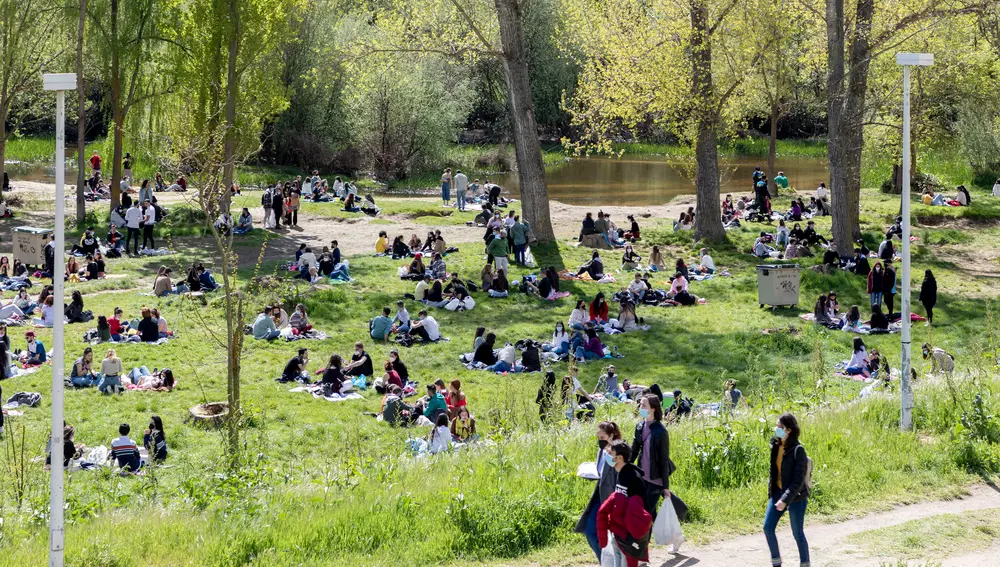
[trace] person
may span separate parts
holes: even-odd
[[[635,252],[631,244],[626,244],[624,250],[622,261],[622,269],[629,270],[635,270],[640,268],[639,263],[641,261],[642,257]]]
[[[454,181],[457,207],[459,211],[464,212],[466,209],[466,199],[469,186],[469,178],[460,170],[456,170]]]
[[[460,409],[467,407],[467,399],[465,394],[462,390],[461,380],[453,379],[449,384],[445,396],[446,403],[450,418],[458,417]]]
[[[245,234],[251,231],[253,227],[253,218],[247,207],[244,207],[237,221],[236,225],[233,229],[233,233],[237,235]]]
[[[375,250],[376,254],[385,254],[389,246],[388,239],[386,231],[379,231],[378,238],[375,244]]]
[[[428,273],[425,273],[415,286],[414,293],[414,300],[425,303],[427,302],[427,293],[431,287],[432,276]]]
[[[763,530],[771,555],[772,566],[780,566],[782,562],[775,530],[782,515],[787,511],[790,516],[792,533],[798,548],[800,565],[806,565],[810,563],[808,544],[803,529],[806,510],[810,491],[806,477],[810,473],[808,456],[805,449],[800,443],[800,429],[796,418],[789,412],[778,418],[771,443],[771,453],[769,463],[768,503],[764,518]]]
[[[494,237],[487,245],[487,253],[493,257],[496,269],[502,270],[506,273],[509,268],[509,262],[508,257],[509,253],[509,249],[506,231],[497,227],[494,231]]]
[[[157,212],[155,208],[148,199],[143,202],[143,217],[142,221],[143,229],[143,248],[151,250],[156,249],[154,237],[154,227],[157,221]]]
[[[39,310],[42,318],[34,318],[33,322],[36,326],[49,327],[53,327],[55,321],[56,311],[54,305],[54,296],[48,295],[45,299],[40,301]]]
[[[274,189],[271,203],[272,211],[273,209],[274,224],[273,228],[276,230],[280,230],[282,221],[284,214],[285,204],[284,191],[276,186]]]
[[[957,188],[957,195],[955,199],[959,204],[961,206],[970,206],[972,201],[971,196],[968,191],[964,185],[959,185]]]
[[[428,271],[432,278],[440,280],[446,278],[448,274],[447,271],[447,266],[441,254],[435,253],[429,266],[428,267]],[[505,265],[506,267],[506,258],[504,258]]]
[[[513,243],[515,263],[521,266],[526,266],[526,254],[528,239],[529,226],[527,222],[522,222],[519,215],[514,215],[514,223],[509,229],[510,239]]]
[[[370,356],[364,349],[363,343],[357,341],[354,346],[354,352],[351,357],[351,363],[347,364],[344,368],[345,373],[350,376],[359,376],[372,377],[374,373],[372,361]]]
[[[441,177],[441,193],[443,202],[443,206],[450,206],[450,199],[452,180],[453,182],[451,168],[446,168]]]
[[[137,445],[133,440],[129,438],[130,426],[126,423],[122,423],[119,427],[119,431],[120,437],[112,440],[111,445],[111,450],[109,454],[109,460],[114,460],[123,472],[135,472],[139,471],[142,465],[139,451]]]
[[[599,281],[604,277],[603,262],[597,250],[593,250],[591,259],[587,262],[581,265],[576,275],[579,276],[586,273],[595,281]]]
[[[675,470],[675,466],[670,458],[669,435],[666,428],[662,423],[663,417],[662,401],[654,394],[645,394],[639,401],[639,415],[641,419],[635,428],[630,462],[635,462],[641,471],[647,486],[645,509],[655,518],[657,514],[657,505],[661,495],[669,502],[670,498],[669,485],[669,477]]]
[[[663,258],[662,254],[658,246],[653,246],[649,259],[650,267],[651,271],[659,271],[663,270],[665,266],[665,262]]]
[[[788,188],[789,183],[787,178],[782,171],[778,171],[778,174],[774,177],[773,181],[777,188],[781,188],[779,190]]]
[[[892,232],[887,232],[883,240],[880,244],[878,251],[878,255],[880,259],[886,262],[892,261],[895,253],[894,247],[892,241]]]
[[[67,323],[75,323],[86,322],[91,319],[87,319],[84,314],[84,306],[82,294],[79,290],[74,290],[71,296],[71,301],[69,305],[65,307],[64,312]]]
[[[41,341],[37,340],[33,331],[27,331],[25,334],[27,345],[27,350],[24,355],[24,366],[36,366],[45,363],[47,359],[46,353],[44,345]]]
[[[597,426],[597,447],[595,464],[598,477],[595,487],[586,507],[575,528],[575,533],[583,533],[586,537],[588,543],[600,562],[602,550],[599,544],[597,530],[597,513],[601,504],[614,494],[618,476],[611,460],[606,457],[606,450],[613,442],[622,440],[620,429],[614,421],[602,421]]]
[[[855,248],[855,256],[849,265],[851,271],[857,275],[862,276],[867,278],[871,271],[871,267],[867,256],[863,254],[862,250],[859,248]]]
[[[520,363],[514,367],[516,372],[540,372],[542,368],[538,343],[530,339],[525,345],[522,354]]]
[[[97,150],[94,150],[91,157],[89,161],[92,171],[97,172],[101,172],[102,159],[99,154]]]
[[[724,389],[723,404],[725,409],[730,413],[732,413],[740,403],[746,408],[746,401],[743,397],[742,393],[737,387],[736,379],[728,379],[725,384]]]
[[[436,279],[427,291],[426,290],[424,303],[434,307],[444,307],[451,299],[444,299],[444,294],[442,282]]]
[[[588,321],[598,324],[607,323],[609,320],[608,316],[609,308],[603,292],[599,292],[589,306],[588,316],[589,315]]]
[[[551,371],[547,371],[542,384],[537,393],[535,402],[539,407],[539,417],[542,423],[546,423],[553,411],[554,407],[554,399],[556,391],[556,380],[555,373]]]
[[[154,295],[160,297],[172,294],[180,294],[188,291],[187,285],[180,281],[176,286],[172,284],[171,278],[172,268],[162,266],[154,282],[154,286],[153,291]]]
[[[449,418],[446,414],[438,414],[432,422],[433,427],[427,440],[427,451],[430,455],[448,451],[451,447],[452,437]]]
[[[568,320],[568,325],[570,329],[581,331],[584,330],[585,324],[586,323],[591,320],[589,315],[587,302],[581,299],[578,300],[574,309],[572,310]]]
[[[509,291],[509,283],[503,269],[498,269],[488,291],[490,297],[497,298],[504,298],[508,297]]]
[[[64,420],[63,435],[63,464],[64,468],[70,467],[71,462],[77,455],[77,449],[74,441],[75,433],[75,429],[71,426],[67,425]],[[46,453],[46,459],[45,463],[46,467],[51,466],[51,454],[52,450],[51,441],[51,434],[49,437]]]
[[[605,370],[604,374],[599,377],[593,393],[595,394],[600,393],[609,398],[619,399],[620,387],[619,378],[614,365],[609,365]]]
[[[856,332],[861,332],[862,328],[862,324],[859,307],[855,305],[852,306],[844,317],[842,329],[845,331]]]
[[[883,271],[882,264],[877,260],[868,275],[867,280],[867,292],[870,297],[870,307],[880,306],[882,303],[882,287]]]
[[[438,390],[434,383],[426,385],[427,399],[424,408],[423,415],[433,423],[442,415],[446,421],[445,425],[447,428],[448,411],[444,395]]]
[[[161,314],[158,308],[151,308],[151,318],[156,322],[157,326],[158,339],[169,338],[172,334],[168,329],[167,321]]]
[[[919,300],[923,305],[927,314],[927,326],[933,324],[933,310],[937,300],[937,287],[936,280],[931,270],[929,269],[925,271],[925,276],[920,288]]]
[[[633,280],[630,284],[627,289],[634,302],[641,302],[646,293],[649,289],[648,286],[640,273],[636,273]]]
[[[101,378],[97,388],[103,393],[121,393],[124,389],[121,380],[123,369],[121,361],[114,349],[108,349],[104,359],[101,364]]]
[[[760,232],[760,236],[755,240],[752,251],[755,256],[762,259],[771,258],[772,253],[776,251],[765,243],[770,238],[768,234],[764,232]],[[790,245],[795,239],[789,239]]]
[[[894,297],[896,293],[896,273],[892,266],[892,261],[885,261],[885,269],[882,278],[882,295],[886,310],[886,317],[893,318]]]
[[[320,383],[323,390],[323,395],[329,397],[334,394],[339,394],[345,390],[345,384],[346,380],[343,369],[343,361],[341,356],[337,354],[333,354],[329,359],[325,369],[324,369]]]
[[[383,405],[382,412],[383,421],[393,426],[405,426],[409,424],[416,408],[404,402],[401,388],[395,385],[390,388]]]
[[[467,443],[473,441],[478,437],[476,431],[475,418],[471,416],[468,407],[462,406],[458,411],[456,416],[451,421],[450,431],[454,441],[462,443]]]
[[[138,324],[137,329],[142,342],[156,342],[160,339],[158,321],[153,319],[151,309],[144,307],[141,311],[141,319]]]
[[[134,240],[132,256],[137,256],[140,242],[140,232],[143,216],[139,201],[135,200],[130,208],[126,211],[125,218],[127,231],[125,243],[125,252],[128,253],[129,249],[129,244]]]
[[[297,350],[297,355],[290,358],[283,370],[281,375],[280,382],[308,382],[306,371],[309,358],[307,348],[301,348]]]
[[[951,374],[955,368],[955,364],[954,357],[942,349],[934,347],[928,343],[923,343],[922,348],[922,355],[925,360],[930,358],[932,363],[932,368],[931,372],[934,374],[943,373]]]
[[[168,452],[166,437],[161,417],[158,415],[152,415],[149,424],[148,429],[144,432],[143,443],[150,457],[157,463],[161,463],[166,460]]]
[[[636,567],[640,561],[648,561],[648,541],[653,520],[643,504],[647,499],[648,487],[639,468],[630,463],[637,456],[624,440],[615,440],[607,447],[605,459],[617,473],[614,492],[598,507],[596,527],[599,548],[603,549],[610,544],[614,555],[614,566],[619,567]],[[626,542],[632,540],[637,547],[626,546]],[[629,549],[629,554],[624,553],[622,547]]]
[[[93,362],[93,351],[91,347],[86,347],[81,357],[75,360],[71,369],[70,382],[73,386],[81,388],[94,386],[98,383],[100,376],[93,372],[92,366]]]
[[[845,373],[849,375],[860,375],[866,377],[869,375],[868,368],[868,357],[866,347],[861,337],[855,337],[853,341],[853,352],[852,357],[845,368]]]
[[[574,351],[575,358],[581,362],[589,360],[595,360],[605,357],[604,347],[596,333],[596,329],[592,326],[588,326],[585,331],[586,339],[582,340],[582,343],[577,345]]]
[[[117,342],[121,340],[122,336],[129,328],[129,323],[123,319],[123,310],[119,307],[115,307],[113,311],[113,317],[108,320],[109,330],[112,340]]]
[[[684,274],[678,271],[672,280],[671,287],[669,291],[669,295],[673,300],[682,305],[693,305],[697,299],[688,292],[688,282]]]
[[[640,240],[640,228],[638,223],[633,215],[628,215],[627,218],[630,222],[630,230],[624,233],[623,237],[633,242]]]
[[[875,305],[871,307],[872,312],[871,313],[869,324],[871,331],[887,331],[889,326],[888,317],[883,312],[880,305]]]
[[[381,315],[375,317],[371,322],[370,333],[371,338],[381,341],[388,341],[389,338],[392,332],[392,322],[393,320],[390,316],[391,311],[389,307],[384,307]]]
[[[498,359],[494,351],[495,350],[496,336],[494,333],[487,333],[482,342],[478,342],[473,354],[473,362],[477,362],[486,365],[487,367],[495,365]]]
[[[252,326],[252,333],[254,338],[260,340],[272,340],[277,339],[280,335],[280,331],[276,328],[274,320],[271,316],[272,306],[269,305],[264,307],[262,311],[255,320]]]
[[[701,248],[699,252],[700,258],[699,265],[692,270],[695,274],[714,274],[716,270],[713,258],[709,254],[709,250],[706,248]]]
[[[0,341],[0,380],[14,377],[13,376],[13,362],[8,345],[10,341]],[[0,428],[2,428],[2,418],[0,418]],[[6,334],[3,338],[7,339]]]

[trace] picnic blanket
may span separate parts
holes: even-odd
[[[287,341],[308,340],[324,340],[329,338],[328,334],[322,331],[314,330],[309,331],[295,335],[292,332],[291,327],[286,327],[281,330],[281,337]]]
[[[558,274],[560,280],[569,281],[595,281],[586,274],[578,276],[568,270],[561,270]],[[609,274],[604,274],[604,277],[603,277],[595,283],[616,283],[615,278]]]
[[[334,394],[330,396],[323,396],[322,389],[322,385],[318,384],[313,385],[299,386],[290,389],[289,392],[306,392],[311,393],[314,398],[322,398],[330,402],[338,402],[350,400],[363,399],[362,395],[356,393]]]

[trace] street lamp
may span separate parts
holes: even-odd
[[[64,417],[64,318],[59,308],[56,312],[53,328],[52,393],[50,515],[50,544],[49,567],[62,567],[64,557],[64,470],[62,457]],[[55,258],[54,267],[58,268],[64,256],[65,244],[64,224],[65,112],[65,91],[77,89],[76,73],[44,74],[43,85],[45,91],[56,91],[56,140],[55,169],[56,183],[55,206]],[[53,294],[60,307],[64,301],[64,277],[55,269],[53,275]]]
[[[910,380],[911,366],[911,342],[910,255],[910,203],[911,199],[910,160],[910,66],[933,66],[934,55],[926,53],[898,53],[896,57],[897,64],[903,66],[903,113],[901,214],[902,218],[902,282],[901,321],[902,358],[901,367],[901,430],[912,430],[912,410],[914,405],[912,387]]]

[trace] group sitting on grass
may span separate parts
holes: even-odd
[[[420,310],[416,319],[412,319],[402,300],[397,302],[397,310],[393,315],[389,307],[384,307],[381,314],[373,318],[369,323],[369,335],[377,341],[388,342],[395,334],[397,342],[408,346],[417,340],[425,342],[435,342],[441,340],[441,335],[438,323],[425,309]]]

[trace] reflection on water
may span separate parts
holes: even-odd
[[[695,193],[693,162],[670,161],[662,157],[625,156],[619,159],[607,157],[594,157],[575,159],[547,171],[548,194],[552,199],[571,204],[614,204],[626,206],[637,206],[663,204],[676,196]],[[816,158],[778,158],[777,169],[785,173],[791,187],[812,191],[820,182],[828,182],[827,160]],[[719,161],[722,174],[722,192],[750,192],[753,168],[759,165],[766,170],[767,160],[756,158],[731,158]],[[499,176],[498,183],[516,194],[518,187],[517,173]]]

